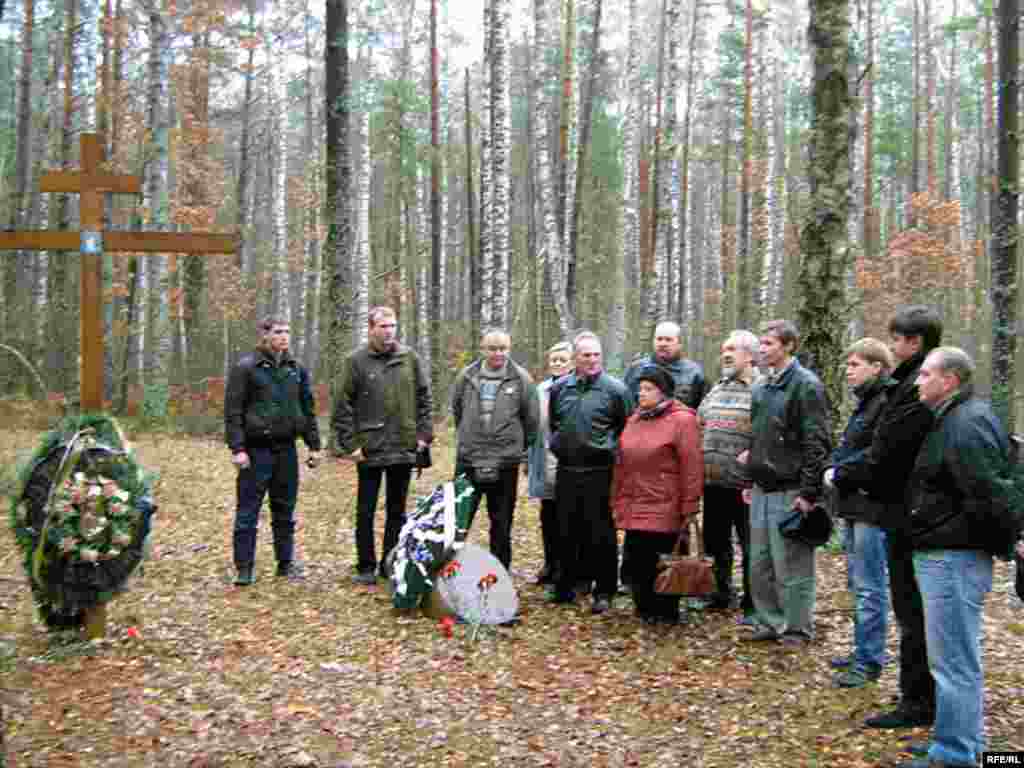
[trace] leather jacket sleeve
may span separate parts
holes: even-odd
[[[340,385],[336,396],[334,409],[331,422],[331,427],[335,434],[338,451],[342,454],[350,454],[356,449],[353,443],[354,437],[354,404],[358,385],[355,359],[350,357],[345,363],[342,373]]]
[[[828,405],[823,386],[817,384],[806,387],[800,402],[802,464],[801,469],[800,496],[808,501],[816,501],[821,495],[822,472],[827,463],[830,450],[830,441],[828,421]]]
[[[241,361],[230,370],[226,387],[224,411],[226,443],[233,454],[246,450],[245,439],[244,418],[247,396],[248,369]]]

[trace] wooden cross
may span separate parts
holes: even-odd
[[[238,238],[234,235],[203,233],[164,233],[103,230],[103,206],[105,193],[139,193],[141,184],[138,176],[113,174],[102,170],[103,152],[97,134],[81,134],[81,171],[47,172],[40,179],[41,192],[80,193],[80,231],[0,231],[0,250],[47,250],[80,251],[80,335],[81,353],[80,396],[82,412],[104,410],[104,342],[102,284],[103,251],[120,251],[207,254],[232,254],[238,250]],[[86,637],[97,638],[105,636],[106,605],[101,603],[85,612]]]
[[[82,412],[103,410],[104,383],[104,345],[102,301],[102,271],[103,253],[120,251],[205,254],[232,254],[239,248],[237,235],[202,233],[177,233],[114,231],[103,231],[103,203],[105,193],[140,193],[141,184],[138,176],[113,174],[103,170],[103,150],[96,134],[84,133],[81,137],[81,171],[44,172],[40,180],[40,190],[46,192],[80,193],[80,231],[0,231],[0,250],[59,250],[80,252],[80,333],[81,355],[80,393]]]

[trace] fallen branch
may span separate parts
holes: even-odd
[[[17,349],[0,342],[0,348],[8,351],[26,366],[33,375],[40,390],[41,395],[44,399],[47,395],[48,391],[43,380],[36,369],[31,364]]]

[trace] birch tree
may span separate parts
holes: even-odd
[[[493,133],[492,138],[493,188],[491,202],[490,240],[492,244],[491,311],[488,322],[493,326],[504,328],[508,325],[508,310],[510,295],[507,279],[510,256],[509,226],[510,222],[510,160],[511,156],[509,47],[510,33],[510,0],[491,0],[491,65],[492,69],[491,96]]]

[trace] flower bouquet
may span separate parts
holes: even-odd
[[[44,436],[28,461],[20,468],[18,486],[10,499],[10,523],[22,556],[31,589],[42,619],[51,630],[81,627],[85,611],[114,597],[143,558],[154,508],[151,493],[152,480],[137,463],[115,419],[101,415],[82,415],[68,418]]]

